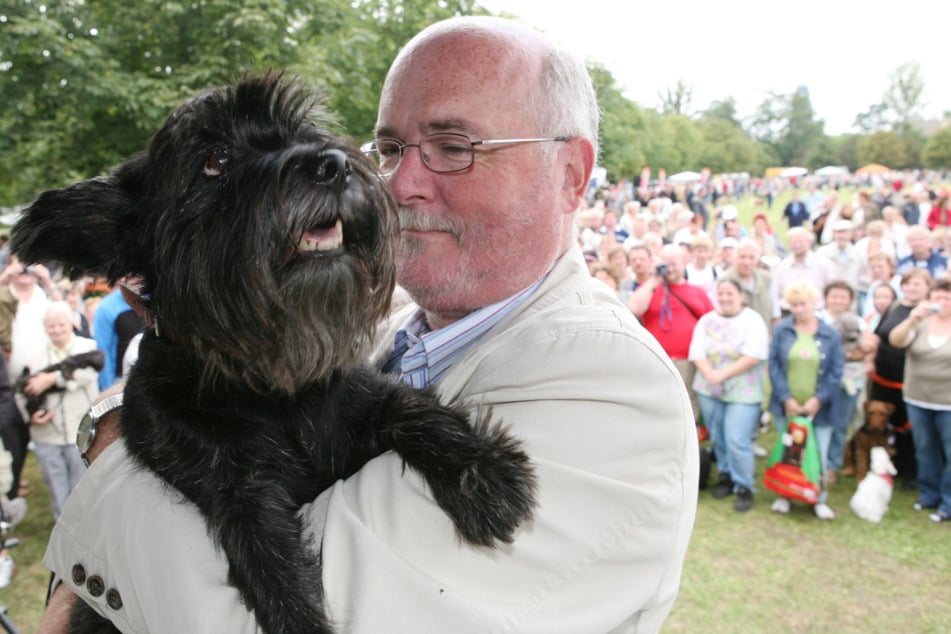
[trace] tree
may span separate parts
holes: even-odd
[[[598,162],[607,169],[612,179],[629,178],[638,173],[646,163],[645,151],[649,134],[640,107],[630,100],[623,96],[613,76],[602,64],[589,65],[589,69],[602,113],[600,140],[601,154]]]
[[[879,131],[860,139],[858,146],[858,156],[860,164],[879,163],[894,168],[906,165],[907,156],[904,143],[896,133],[889,131]]]
[[[883,98],[883,103],[894,115],[894,129],[900,136],[905,136],[912,127],[912,122],[920,113],[923,106],[922,97],[924,89],[924,82],[921,76],[919,62],[909,62],[896,68],[890,76],[890,84]]]
[[[667,88],[665,94],[659,91],[658,94],[661,104],[661,111],[665,114],[671,114],[690,115],[692,96],[692,89],[686,85],[682,79],[679,79],[674,86]]]
[[[925,168],[951,170],[951,125],[945,125],[934,133],[928,140],[925,145],[922,152],[922,161]]]
[[[702,113],[701,118],[708,120],[720,120],[725,121],[737,128],[743,128],[737,113],[737,105],[735,99],[729,97],[723,100],[712,102],[705,112]]]

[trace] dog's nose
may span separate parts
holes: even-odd
[[[344,152],[334,149],[321,152],[316,158],[313,175],[314,178],[319,184],[330,187],[337,187],[344,184],[350,172],[350,163],[348,158]]]

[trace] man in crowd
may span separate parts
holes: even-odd
[[[840,219],[833,222],[832,227],[833,241],[819,247],[815,252],[830,262],[832,279],[846,281],[852,289],[854,294],[858,287],[860,270],[863,264],[862,256],[855,248],[852,242],[853,230],[853,225],[850,220]]]
[[[658,270],[652,278],[634,291],[628,301],[628,306],[633,314],[639,318],[646,328],[658,341],[663,349],[670,357],[681,374],[690,393],[695,420],[699,418],[699,407],[692,389],[692,384],[696,369],[693,363],[688,360],[690,344],[694,328],[700,317],[715,308],[703,288],[688,283],[685,277],[685,262],[687,255],[680,245],[665,245],[660,249]]]
[[[808,281],[814,288],[824,289],[827,283],[833,279],[833,272],[829,260],[811,251],[814,237],[810,231],[801,226],[788,230],[787,239],[790,253],[774,266],[772,284],[773,322],[789,312],[789,307],[783,298],[786,288],[795,281]],[[822,307],[821,296],[817,303]]]
[[[573,232],[574,214],[587,187],[597,153],[598,108],[584,63],[525,26],[495,18],[459,18],[429,26],[401,50],[384,84],[375,134],[405,143],[398,155],[386,154],[381,165],[400,208],[398,280],[414,299],[381,334],[377,357],[408,377],[405,359],[430,351],[434,339],[451,344],[449,366],[434,385],[444,399],[489,408],[523,441],[538,476],[540,504],[532,521],[501,552],[460,545],[448,520],[417,476],[404,472],[399,456],[387,453],[324,493],[301,514],[321,551],[324,597],[339,631],[488,632],[658,632],[674,601],[695,512],[698,475],[696,434],[682,381],[662,350],[607,287],[590,276]],[[200,515],[150,475],[132,467],[121,443],[113,443],[94,461],[53,535],[47,561],[77,591],[130,631],[179,632],[252,632],[256,625],[226,580],[227,566],[210,543]],[[472,147],[472,164],[464,170],[441,174],[421,144],[443,132],[474,139],[547,139]],[[113,610],[68,578],[78,554],[109,567],[93,571],[122,597],[122,610]],[[50,631],[63,631],[55,621],[72,599],[60,589],[47,613]],[[411,344],[402,359],[393,347],[399,330]],[[526,251],[523,234],[512,226],[532,227],[532,248]]]
[[[785,207],[783,212],[783,216],[787,221],[790,228],[802,226],[809,220],[809,211],[805,203],[800,200],[800,194],[798,189],[793,189],[792,198]]]
[[[947,258],[936,252],[932,245],[932,236],[930,230],[922,225],[914,225],[908,229],[907,236],[908,246],[911,253],[898,261],[897,268],[897,274],[903,274],[913,268],[920,268],[928,271],[933,280],[945,275],[948,263]]]
[[[725,279],[734,279],[739,282],[744,294],[744,305],[752,309],[762,317],[768,329],[771,325],[773,312],[772,307],[771,285],[772,277],[770,271],[760,265],[761,250],[758,242],[753,238],[745,238],[740,241],[736,251],[735,263],[722,274]]]

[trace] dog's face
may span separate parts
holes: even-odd
[[[897,471],[891,461],[887,449],[877,446],[871,448],[870,457],[870,469],[873,473],[880,474],[885,474],[896,475]]]
[[[870,430],[881,431],[886,430],[888,421],[890,417],[895,411],[895,405],[889,402],[876,400],[870,400],[865,402],[866,422]]]
[[[203,94],[179,107],[155,136],[147,152],[123,163],[108,177],[89,180],[41,195],[14,229],[11,248],[27,262],[60,261],[72,272],[103,274],[113,280],[130,275],[141,278],[161,334],[188,347],[204,362],[207,378],[239,382],[256,391],[292,393],[304,384],[327,377],[332,369],[353,363],[389,306],[394,280],[393,252],[395,208],[374,168],[360,153],[326,131],[319,117],[317,98],[291,82],[271,73]]]

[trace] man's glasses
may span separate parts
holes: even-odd
[[[473,165],[476,145],[493,145],[544,142],[567,142],[571,137],[562,136],[538,138],[499,139],[474,141],[462,134],[452,133],[438,133],[423,137],[418,144],[407,144],[395,139],[387,138],[376,139],[361,146],[360,150],[366,154],[375,156],[383,173],[390,174],[396,170],[407,148],[414,147],[419,148],[422,160],[428,169],[436,173],[450,173],[464,171]]]

